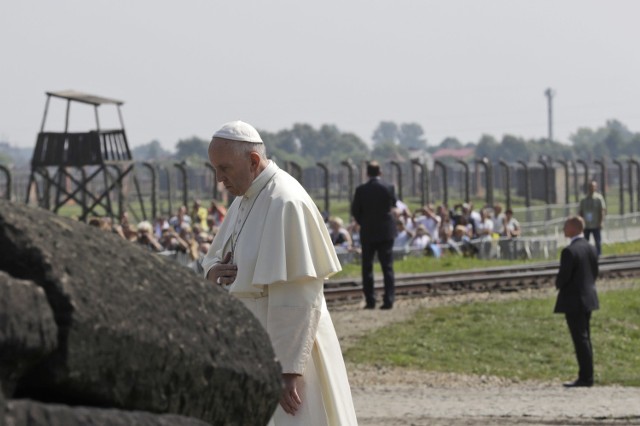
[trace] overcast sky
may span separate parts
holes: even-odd
[[[166,149],[173,149],[177,140],[195,135],[206,139],[225,122],[239,118],[271,132],[290,127],[295,123],[334,124],[342,131],[354,132],[367,142],[380,121],[417,122],[422,126],[429,144],[438,144],[448,135],[476,143],[484,132],[499,138],[508,133],[532,139],[547,136],[547,103],[544,90],[554,88],[554,136],[563,142],[580,126],[597,128],[613,117],[640,133],[640,1],[544,0],[510,0],[428,1],[326,0],[315,2],[274,0],[194,1],[138,0],[5,0],[0,5],[0,139],[19,146],[33,147],[41,122],[47,91],[73,89],[126,101],[122,111],[131,147],[158,139]],[[93,126],[93,110],[80,106],[72,109],[71,130]],[[46,129],[59,130],[63,128],[65,102],[52,100]],[[100,109],[103,128],[114,122],[115,115],[106,105]]]

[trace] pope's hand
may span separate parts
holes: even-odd
[[[284,411],[290,415],[294,415],[302,403],[302,401],[298,393],[297,387],[298,381],[301,376],[296,374],[283,374],[284,389],[282,395],[280,399],[280,404]]]
[[[232,253],[230,252],[225,255],[225,256],[221,262],[214,265],[210,270],[207,276],[208,280],[216,284],[221,285],[228,285],[234,282],[237,274],[237,265],[231,263],[232,257]]]

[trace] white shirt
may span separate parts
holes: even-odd
[[[485,218],[485,220],[480,222],[479,223],[476,231],[479,237],[491,237],[491,235],[493,231],[494,225],[492,220],[488,218]]]
[[[426,228],[430,236],[437,239],[438,234],[438,230],[441,219],[440,217],[435,215],[430,217],[425,215],[415,218],[416,224],[423,224]]]

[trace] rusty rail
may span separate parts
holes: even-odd
[[[440,273],[415,274],[396,276],[396,297],[414,297],[474,292],[509,292],[553,286],[558,267],[558,261],[532,264]],[[601,257],[600,262],[600,278],[606,278],[640,276],[640,255]],[[347,279],[326,281],[324,290],[326,301],[330,304],[354,302],[362,300],[362,288],[359,280]],[[382,291],[383,284],[381,279],[375,282],[375,289]]]

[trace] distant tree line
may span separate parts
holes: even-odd
[[[490,135],[484,135],[476,142],[463,142],[454,137],[447,137],[438,144],[429,145],[421,125],[416,123],[398,123],[391,121],[381,121],[371,136],[372,146],[352,132],[343,132],[336,125],[325,124],[316,129],[308,124],[299,123],[288,129],[272,132],[260,130],[269,155],[280,161],[294,161],[303,167],[310,167],[321,161],[333,167],[349,157],[356,163],[372,159],[385,162],[389,160],[405,160],[421,153],[433,153],[442,148],[456,149],[463,148],[474,148],[474,158],[486,157],[494,161],[503,160],[512,162],[517,160],[534,161],[543,156],[558,159],[570,160],[579,158],[592,161],[601,158],[623,158],[640,154],[640,132],[632,132],[622,123],[616,120],[608,120],[604,126],[594,129],[582,127],[569,136],[570,145],[546,139],[527,139],[512,135],[505,135],[499,140]],[[188,160],[196,162],[207,161],[208,140],[193,136],[178,141],[173,152],[164,149],[158,140],[131,148],[135,161],[179,161]],[[7,142],[0,142],[0,164],[21,166],[28,163],[32,149],[11,147]]]
[[[590,161],[602,158],[623,158],[640,154],[640,132],[632,132],[622,123],[616,120],[608,120],[604,126],[594,129],[582,127],[569,136],[569,144],[549,140],[545,138],[529,139],[507,134],[499,140],[491,135],[484,135],[476,142],[463,142],[454,137],[447,137],[437,145],[429,145],[419,123],[398,123],[382,120],[372,134],[372,147],[352,132],[343,132],[335,125],[323,125],[317,129],[308,124],[296,124],[290,129],[284,129],[275,133],[262,130],[260,132],[266,144],[269,155],[281,161],[295,161],[303,167],[313,166],[317,162],[322,162],[335,166],[349,157],[356,163],[366,160],[374,159],[385,162],[389,160],[406,160],[417,153],[426,152],[433,153],[443,148],[455,149],[474,148],[474,158],[486,157],[493,161],[504,160],[512,163],[518,160],[535,161],[542,156],[566,160],[584,159]],[[149,158],[147,154],[153,154],[152,159],[171,158],[178,161],[190,158],[207,159],[208,140],[193,137],[178,141],[174,155],[164,151],[157,141],[134,149],[134,158]]]
[[[571,144],[563,144],[556,141],[550,141],[546,138],[528,140],[510,135],[505,135],[499,143],[493,136],[483,135],[475,148],[475,156],[479,158],[486,157],[494,161],[501,159],[506,161],[527,160],[534,160],[542,156],[547,156],[555,159],[572,160],[579,159],[592,160],[604,158],[623,158],[640,154],[640,133],[633,133],[623,124],[616,120],[610,120],[602,127],[595,130],[588,128],[580,128],[569,137]]]

